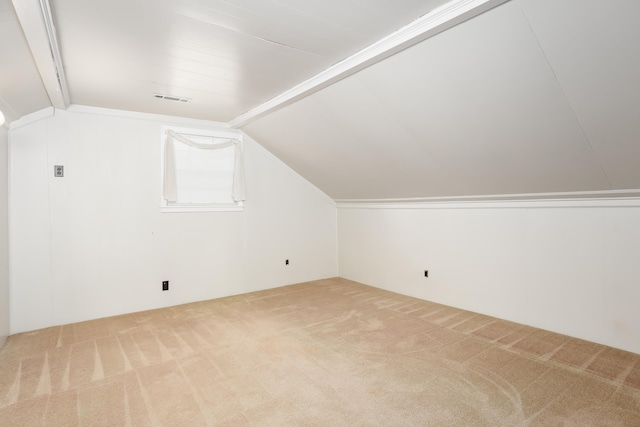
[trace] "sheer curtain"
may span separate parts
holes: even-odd
[[[193,141],[184,135],[179,134],[167,129],[164,156],[164,171],[163,194],[164,199],[170,202],[177,202],[177,187],[176,168],[174,144],[173,141],[176,140],[182,143],[199,149],[210,150],[223,149],[231,146],[235,146],[235,159],[232,192],[232,197],[235,202],[245,201],[245,192],[244,169],[242,144],[240,140],[234,139],[229,139],[221,143],[209,144],[204,144]]]

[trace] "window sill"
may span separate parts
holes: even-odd
[[[239,212],[244,210],[244,206],[234,205],[222,205],[218,206],[160,206],[160,213],[183,213],[206,212]]]

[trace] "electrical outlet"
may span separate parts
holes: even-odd
[[[163,281],[162,284],[162,290],[164,291],[168,291],[169,289],[169,281]]]
[[[428,270],[424,270],[424,276],[428,278],[428,274],[429,274]]]
[[[289,265],[289,261],[287,258],[285,261],[285,265]]]
[[[55,165],[54,168],[54,177],[64,177],[64,166],[60,165]]]

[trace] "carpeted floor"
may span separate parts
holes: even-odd
[[[640,356],[600,345],[376,289],[342,279],[328,279],[249,294],[51,328],[11,336],[0,353],[0,426],[13,426],[371,426],[640,426]]]

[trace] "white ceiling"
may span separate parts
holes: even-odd
[[[425,14],[446,0],[404,0],[399,3],[392,0],[331,0],[327,1],[299,0],[108,0],[50,0],[72,103],[112,108],[182,116],[226,122],[286,90]],[[179,104],[153,99],[155,93],[192,99],[190,104]]]
[[[252,110],[442,5],[445,0],[325,0],[50,0],[71,103],[228,122],[238,126],[334,199],[416,198],[640,189],[640,27],[634,21],[640,14],[640,2],[633,0],[513,0],[359,71],[334,79],[279,106],[242,120],[243,113]],[[24,13],[40,0],[0,0],[0,109],[12,120],[56,103],[41,63],[43,59]],[[154,99],[155,92],[192,99],[188,104]],[[458,4],[471,4],[475,0],[457,0]],[[493,6],[506,0],[491,0]]]
[[[0,59],[0,99],[0,109],[8,120],[11,121],[30,113],[43,109],[51,105],[35,65],[21,28],[10,0],[0,0]]]
[[[635,20],[640,14],[640,2],[633,0],[513,0],[374,65],[296,103],[250,123],[242,129],[335,199],[415,198],[623,190],[640,188],[640,28]]]

